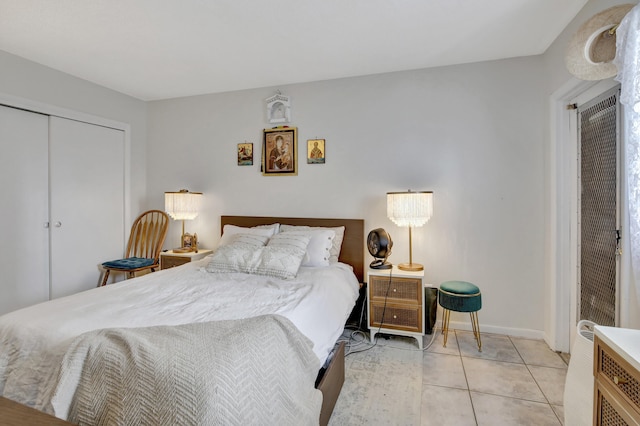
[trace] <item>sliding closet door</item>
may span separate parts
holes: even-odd
[[[99,281],[102,262],[123,257],[124,250],[124,131],[51,116],[49,145],[50,153],[51,281],[52,299],[96,287]]]
[[[0,233],[2,240],[0,247],[0,315],[19,308],[48,300],[49,294],[48,231],[45,226],[48,220],[48,151],[47,147],[48,135],[48,117],[42,115],[8,107],[0,106],[0,197],[2,204],[0,211]]]

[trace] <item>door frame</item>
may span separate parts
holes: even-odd
[[[545,327],[545,340],[552,350],[570,352],[575,321],[575,306],[572,302],[576,296],[575,287],[577,283],[578,196],[577,180],[578,142],[575,128],[572,132],[571,113],[566,106],[582,95],[595,97],[619,84],[612,79],[597,81],[584,81],[572,78],[550,96],[550,137],[547,155],[549,176],[548,187],[547,232],[548,238],[545,278],[548,286]],[[620,325],[625,326],[628,322],[628,307],[624,295],[629,288],[623,284],[629,275],[628,250],[624,250],[625,243],[628,239],[628,219],[627,196],[621,196],[620,203],[623,254],[620,259]],[[623,111],[620,107],[620,188],[621,194],[626,194],[625,162],[624,153],[624,126]]]
[[[122,251],[125,252],[128,238],[129,227],[126,225],[132,222],[131,213],[131,129],[129,124],[86,113],[20,97],[0,92],[0,105],[21,109],[28,111],[84,122],[90,124],[116,129],[124,132],[124,197],[123,204],[124,208],[123,227],[124,230]]]

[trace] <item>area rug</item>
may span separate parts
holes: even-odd
[[[415,341],[400,342],[395,339],[390,341],[380,338],[378,344],[370,349],[348,355],[345,361],[345,382],[329,423],[332,426],[357,425],[420,425],[421,402],[423,375],[423,353],[417,349]],[[364,349],[366,345],[359,345],[359,349]]]

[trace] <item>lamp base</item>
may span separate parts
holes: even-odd
[[[401,263],[399,264],[398,265],[398,269],[406,271],[420,271],[424,270],[424,266],[422,264],[412,263]]]

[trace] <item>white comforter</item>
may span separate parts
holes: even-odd
[[[346,320],[358,296],[358,282],[349,266],[341,264],[320,268],[301,268],[294,280],[288,280],[236,273],[230,274],[210,273],[204,270],[206,259],[149,275],[47,302],[0,316],[0,395],[42,410],[48,404],[62,357],[73,339],[82,333],[96,329],[122,327],[141,327],[155,325],[173,325],[217,320],[246,318],[267,314],[279,314],[291,320],[299,330],[313,342],[319,368],[326,358],[343,329]]]

